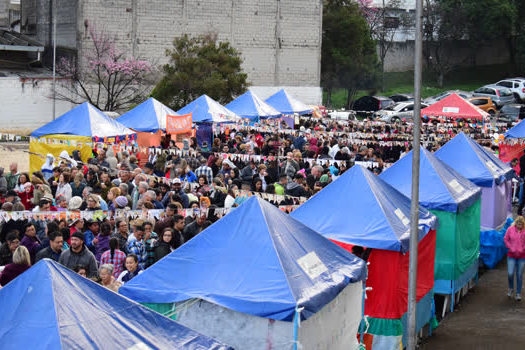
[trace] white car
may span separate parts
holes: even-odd
[[[403,120],[412,120],[413,116],[414,102],[412,101],[405,102],[399,102],[385,108],[385,109],[375,112],[375,116],[381,120],[387,122],[393,122]],[[424,103],[421,103],[421,109],[428,107],[428,105]]]
[[[328,115],[331,119],[340,120],[354,120],[355,118],[355,113],[352,111],[331,111],[333,112],[329,112]]]
[[[495,85],[505,87],[511,90],[514,96],[516,101],[519,102],[525,100],[525,79],[523,78],[512,78],[508,79],[502,80],[496,83]]]

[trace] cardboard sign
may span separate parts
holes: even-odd
[[[191,114],[177,116],[169,115],[166,116],[167,120],[166,121],[166,134],[174,134],[191,133],[192,129],[192,114]]]

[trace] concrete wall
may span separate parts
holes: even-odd
[[[0,27],[5,27],[9,26],[9,8],[10,0],[0,0]]]
[[[260,85],[320,86],[320,67],[322,0],[203,0],[199,1],[177,0],[113,0],[109,1],[93,0],[84,0],[79,3],[77,27],[82,49],[89,49],[89,42],[85,39],[85,21],[115,36],[119,48],[127,51],[139,58],[143,58],[158,64],[166,63],[165,49],[171,48],[174,37],[184,34],[197,35],[213,32],[218,35],[219,40],[228,40],[235,47],[241,51],[244,59],[243,68],[248,75],[251,84]]]
[[[0,110],[0,130],[18,130],[31,131],[47,123],[52,120],[52,100],[50,99],[52,82],[50,78],[31,78],[9,77],[0,77]],[[56,101],[56,115],[57,117],[74,107],[72,104],[62,101]]]
[[[479,49],[474,58],[470,48],[463,42],[458,42],[448,45],[446,49],[449,61],[458,66],[478,66],[500,64],[508,63],[510,58],[508,49],[504,41],[495,41]],[[414,41],[407,41],[405,42],[399,42],[394,44],[387,54],[385,60],[385,71],[390,72],[400,72],[414,70]]]

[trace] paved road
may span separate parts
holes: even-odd
[[[434,332],[433,336],[425,340],[420,348],[424,350],[484,349],[491,350],[521,350],[525,349],[525,301],[517,302],[506,297],[507,287],[506,260],[500,263],[495,269],[486,272],[479,278],[479,284],[464,297],[455,311],[447,315]]]

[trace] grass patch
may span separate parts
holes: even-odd
[[[428,72],[424,72],[423,77],[422,98],[429,97],[448,90],[459,90],[472,91],[483,85],[489,84],[508,77],[515,76],[508,65],[489,65],[491,66],[470,67],[459,69],[450,73],[445,77],[444,86],[441,88],[437,87],[436,76]],[[384,82],[385,88],[383,91],[371,90],[361,90],[357,92],[356,99],[367,94],[389,96],[399,93],[413,93],[413,71],[405,72],[391,72],[385,73]],[[332,94],[332,108],[343,108],[346,102],[346,90],[342,89],[335,89]],[[326,93],[323,91],[323,102],[326,103]]]

